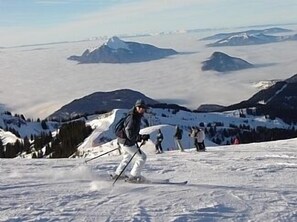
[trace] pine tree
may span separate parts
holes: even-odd
[[[48,128],[46,121],[47,120],[42,120],[41,122],[41,126],[43,130],[47,130]]]
[[[4,146],[2,141],[0,138],[0,158],[5,158]]]
[[[60,128],[59,133],[55,139],[52,144],[53,153],[52,157],[55,158],[66,158],[70,156],[77,151],[77,145],[83,141],[92,131],[92,130],[90,126],[86,126],[84,121],[75,121],[65,124],[63,124]]]
[[[15,146],[12,144],[8,143],[7,145],[6,143],[6,147],[5,156],[7,158],[12,158],[16,157],[17,153],[15,149]]]
[[[29,140],[27,136],[26,136],[23,141],[24,149],[24,151],[28,154],[30,151],[30,147],[31,145]]]

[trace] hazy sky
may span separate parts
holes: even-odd
[[[96,36],[125,34],[148,33],[189,29],[232,27],[268,24],[293,23],[297,22],[297,4],[296,0],[252,0],[247,1],[231,0],[0,0],[0,46],[11,46],[23,44],[46,43],[46,42],[80,40]]]

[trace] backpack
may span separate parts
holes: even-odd
[[[126,121],[128,115],[124,117],[123,117],[116,123],[114,128],[114,132],[117,137],[125,139],[126,138],[125,129],[124,130],[125,126],[124,127],[125,119]]]

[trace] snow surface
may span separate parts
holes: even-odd
[[[106,172],[114,171],[122,157],[116,155],[104,156],[86,163],[84,159],[0,159],[0,194],[1,198],[0,211],[0,221],[162,221],[166,222],[195,221],[292,221],[297,221],[297,192],[296,188],[297,180],[297,162],[296,147],[297,139],[252,144],[215,147],[207,147],[207,152],[197,152],[193,149],[189,149],[182,153],[176,150],[157,155],[147,151],[154,150],[153,144],[142,149],[149,155],[143,171],[144,177],[161,179],[166,178],[176,181],[188,180],[188,185],[163,185],[129,184],[119,180],[114,187]]]
[[[17,136],[16,136],[12,133],[8,131],[3,131],[5,130],[0,129],[0,140],[2,140],[3,145],[6,145],[8,143],[15,143],[18,138]]]

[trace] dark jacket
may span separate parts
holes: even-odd
[[[182,129],[178,128],[176,128],[176,133],[175,131],[174,138],[178,139],[176,140],[181,140],[182,138],[182,133],[183,135]]]
[[[139,134],[141,123],[141,121],[142,115],[137,113],[135,110],[135,108],[131,109],[133,110],[130,110],[124,123],[124,125],[126,137],[125,139],[123,138],[118,138],[118,142],[127,146],[132,146],[136,144],[136,143],[139,139],[140,135]]]
[[[156,144],[160,144],[163,140],[163,136],[162,132],[159,131],[158,135],[157,133]]]

